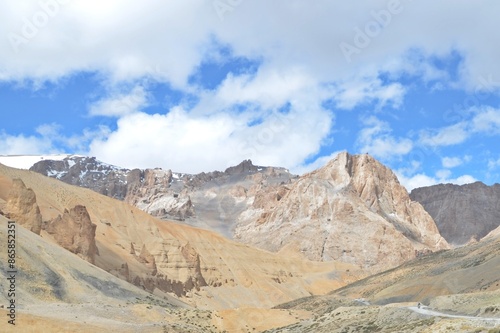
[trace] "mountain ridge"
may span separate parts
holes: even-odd
[[[415,189],[410,193],[410,197],[414,200],[420,202],[429,213],[433,217],[440,232],[447,241],[456,245],[463,245],[471,241],[478,241],[500,225],[500,184],[496,184],[489,186],[481,182],[475,182],[475,183],[462,185],[446,184],[442,184]]]
[[[448,247],[446,241],[440,238],[433,221],[419,205],[412,202],[392,171],[368,155],[353,155],[343,152],[329,162],[324,167],[299,177],[291,174],[286,168],[254,166],[250,159],[223,171],[204,172],[196,175],[183,174],[161,169],[129,170],[99,162],[95,158],[73,157],[58,161],[39,161],[30,170],[76,185],[91,188],[97,192],[123,200],[154,216],[166,219],[175,219],[190,225],[216,231],[235,240],[275,252],[285,247],[304,254],[310,259],[323,261],[340,260],[366,268],[385,269],[426,252]],[[302,225],[304,229],[298,235],[295,227],[281,226],[286,235],[276,234],[269,239],[269,229],[264,229],[284,218],[292,224]],[[365,223],[371,226],[370,241],[355,245],[362,237]],[[303,201],[308,201],[312,206],[301,212],[295,208]],[[351,229],[359,231],[349,235]],[[343,164],[335,166],[341,159]],[[322,202],[316,202],[320,195]],[[315,189],[306,193],[310,187]]]
[[[5,204],[9,199],[10,188],[15,179],[21,179],[35,194],[44,222],[56,219],[77,205],[86,206],[91,222],[95,224],[95,242],[98,252],[94,257],[95,265],[122,279],[151,292],[156,291],[175,295],[184,301],[202,308],[218,308],[232,306],[272,305],[284,300],[330,290],[357,278],[356,267],[342,263],[315,263],[295,255],[271,253],[229,240],[216,233],[169,221],[162,221],[126,203],[99,194],[87,189],[81,188],[32,172],[14,169],[0,165],[0,208],[5,214]],[[41,236],[49,241],[54,239],[42,228]],[[231,294],[231,290],[246,296],[236,298]],[[75,229],[75,234],[81,229]]]

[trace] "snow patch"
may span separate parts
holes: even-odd
[[[4,155],[0,156],[0,163],[10,167],[21,169],[27,169],[31,168],[34,164],[43,160],[53,160],[60,161],[64,159],[76,155],[64,154],[57,154],[55,155]]]

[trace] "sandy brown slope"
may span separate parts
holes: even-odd
[[[7,253],[3,248],[0,254],[0,274],[2,278],[0,285],[0,332],[134,332],[138,331],[157,332],[164,328],[170,332],[206,332],[215,329],[212,325],[208,314],[197,310],[198,321],[197,325],[187,323],[183,316],[195,318],[194,311],[187,305],[167,295],[161,298],[152,295],[90,264],[84,260],[18,225],[16,231],[16,279],[14,296],[16,307],[15,327],[7,323],[7,309],[10,299],[7,292],[11,285],[6,283],[7,269]],[[0,215],[0,239],[7,239],[7,219]]]
[[[372,303],[383,304],[398,302],[422,302],[427,303],[431,298],[441,295],[459,294],[486,291],[500,290],[500,238],[493,238],[471,245],[447,251],[431,254],[425,257],[408,262],[396,268],[370,277],[352,284],[335,292],[336,295],[368,298]]]
[[[153,292],[163,291],[176,295],[185,301],[203,308],[223,308],[247,306],[271,306],[300,297],[327,292],[357,278],[351,265],[336,263],[315,263],[287,254],[274,254],[230,241],[214,233],[157,219],[124,203],[98,194],[92,191],[68,185],[32,172],[13,169],[0,165],[0,198],[4,200],[13,179],[21,178],[28,188],[32,188],[35,193],[44,221],[55,218],[76,205],[86,206],[93,222],[97,225],[95,238],[99,253],[95,258],[95,265],[115,275]],[[42,238],[51,239],[50,235],[42,232]]]
[[[499,325],[500,311],[500,238],[489,237],[489,239],[473,245],[429,255],[406,263],[394,269],[371,276],[339,289],[328,295],[304,298],[276,307],[283,310],[310,311],[310,318],[298,322],[269,332],[490,332],[497,332],[492,328]],[[421,314],[411,310],[419,301],[431,309],[441,313],[465,317],[459,318],[451,318]],[[481,318],[499,318],[494,320]]]

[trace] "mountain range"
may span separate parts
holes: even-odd
[[[500,228],[492,224],[483,228],[463,227],[476,235],[477,241],[456,249],[449,245],[459,243],[452,234],[446,238],[442,228],[424,208],[427,202],[433,202],[428,191],[425,197],[416,190],[409,195],[392,171],[368,155],[353,155],[343,152],[319,169],[301,176],[292,175],[285,168],[256,166],[248,160],[225,170],[192,175],[158,169],[130,170],[110,165],[86,156],[67,156],[54,161],[46,157],[33,165],[30,172],[0,165],[0,217],[2,237],[6,237],[7,220],[17,221],[19,236],[19,275],[33,277],[19,290],[20,316],[35,330],[69,325],[73,331],[85,331],[86,320],[90,320],[90,331],[104,331],[245,332],[259,331],[334,332],[353,331],[425,332],[468,325],[480,333],[497,322],[488,319],[477,321],[466,316],[499,317],[498,297],[498,251]],[[465,318],[437,320],[410,307],[420,302],[436,310],[462,314]],[[441,196],[448,198],[440,212],[463,209],[464,202],[452,206],[451,195]],[[476,203],[498,212],[495,200],[485,200],[475,194]],[[107,305],[92,308],[94,298]],[[7,274],[6,261],[2,259],[0,270]],[[8,298],[2,293],[0,304],[7,304]]]
[[[299,177],[291,174],[285,168],[256,166],[247,160],[222,172],[217,171],[192,175],[157,169],[129,170],[109,165],[87,157],[71,157],[58,161],[42,160],[29,169],[71,184],[89,188],[99,193],[125,201],[156,217],[179,220],[184,223],[222,233],[235,240],[274,252],[286,247],[302,253],[309,259],[319,261],[339,260],[377,271],[396,266],[422,252],[448,248],[448,244],[439,234],[433,220],[418,203],[412,202],[392,171],[385,167],[368,155],[352,155],[342,152],[326,166],[316,171]]]

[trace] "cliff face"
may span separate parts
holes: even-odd
[[[366,268],[371,267],[376,271],[393,267],[424,252],[448,248],[448,244],[440,235],[434,222],[420,204],[411,201],[405,189],[399,183],[392,171],[367,155],[352,156],[347,153],[341,153],[324,167],[301,177],[291,185],[278,187],[272,192],[262,192],[257,195],[253,207],[242,215],[235,233],[238,240],[272,251],[277,251],[285,247],[293,247],[304,253],[310,259],[327,261],[338,260],[359,265]]]
[[[275,185],[282,183],[289,183],[295,177],[284,168],[254,166],[250,160],[246,160],[236,166],[230,167],[224,171],[204,172],[195,175],[179,173],[175,173],[170,170],[154,169],[136,169],[130,170],[110,165],[89,157],[72,156],[60,161],[43,160],[32,166],[30,170],[60,180],[69,184],[87,188],[110,197],[125,201],[154,216],[165,220],[170,219],[179,220],[191,225],[217,231],[227,236],[231,236],[234,223],[240,214],[251,206],[255,193],[266,188],[272,189]]]
[[[13,179],[10,191],[5,209],[8,217],[36,234],[40,235],[42,224],[42,218],[39,207],[36,201],[36,195],[31,188],[27,188],[21,179]]]
[[[411,199],[420,203],[433,218],[442,236],[450,243],[457,245],[461,245],[465,244],[472,239],[478,240],[482,238],[494,229],[500,226],[500,184],[496,184],[492,186],[488,186],[480,182],[460,186],[449,184],[443,184],[414,189],[410,194]]]
[[[177,192],[170,186],[173,180],[173,173],[169,170],[165,171],[160,169],[148,169],[144,170],[134,169],[127,173],[127,193],[124,199],[125,201],[154,216],[165,218],[172,218],[182,220],[195,216],[194,208],[189,195],[185,191]]]
[[[52,220],[44,223],[43,228],[47,233],[51,235],[60,246],[79,256],[93,264],[95,261],[95,255],[99,253],[95,241],[95,237],[96,225],[92,223],[90,216],[85,206],[78,205],[69,210],[65,209],[63,214]]]

